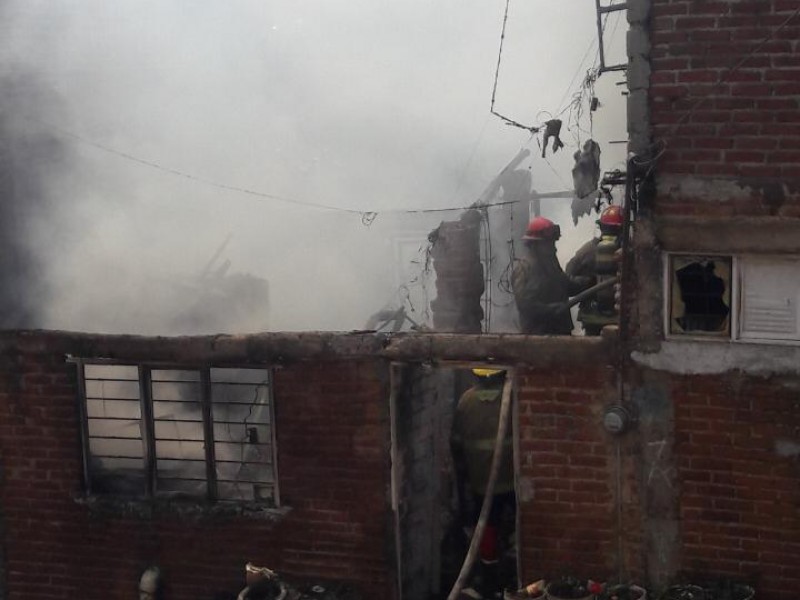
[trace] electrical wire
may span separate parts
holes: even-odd
[[[562,106],[569,94],[586,60],[597,41],[593,37],[568,85],[560,101],[559,100],[558,106]],[[567,110],[572,103],[571,100],[567,105],[557,111],[557,115],[560,115]],[[599,57],[599,50],[596,56]]]
[[[118,157],[161,172],[211,187],[254,197],[263,200],[271,200],[308,208],[319,209],[350,214],[359,215],[364,225],[368,226],[373,223],[379,214],[416,214],[458,212],[476,208],[476,203],[464,206],[408,209],[390,208],[378,211],[366,210],[337,206],[311,201],[307,201],[220,182],[167,166],[152,160],[146,159],[133,154],[89,139],[57,125],[27,116],[26,119],[85,145]],[[490,208],[511,205],[520,200],[480,204],[479,208]]]
[[[539,127],[525,125],[515,120],[505,116],[495,110],[495,104],[503,49],[509,12],[510,0],[506,0],[498,54],[490,106],[490,113],[501,119],[508,125],[527,130],[534,133],[539,131]]]

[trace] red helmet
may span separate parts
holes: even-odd
[[[617,205],[609,205],[601,214],[598,223],[603,226],[612,226],[621,227],[623,224],[623,215],[621,206]]]
[[[539,216],[531,220],[528,225],[525,233],[522,240],[548,240],[555,241],[560,238],[560,227],[547,218]]]

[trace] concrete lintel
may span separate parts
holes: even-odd
[[[528,336],[512,334],[496,334],[472,335],[423,333],[381,334],[358,332],[261,333],[256,334],[177,337],[150,337],[126,335],[109,335],[53,331],[0,331],[0,353],[19,351],[37,354],[62,354],[87,359],[110,359],[142,362],[229,365],[268,365],[310,360],[366,359],[371,358],[413,362],[438,362],[442,361],[518,363],[539,367],[561,364],[579,365],[599,362],[597,357],[607,357],[606,361],[613,360],[615,343],[613,337],[587,338]]]
[[[800,374],[800,348],[792,346],[703,341],[676,341],[664,341],[657,353],[632,352],[632,358],[636,363],[656,370],[688,375],[709,375],[737,371],[755,376],[794,375]]]
[[[675,216],[660,216],[655,223],[657,240],[661,247],[666,250],[721,253],[800,254],[800,219],[773,217],[742,217],[706,218]]]

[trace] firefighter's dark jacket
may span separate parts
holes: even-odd
[[[595,262],[597,247],[601,238],[593,238],[579,248],[573,258],[568,261],[564,270],[567,275],[572,278],[585,277],[592,280],[592,284],[595,284],[596,267]],[[592,302],[592,298],[582,301],[580,305],[581,310],[590,310]]]
[[[519,316],[522,333],[538,335],[569,335],[574,327],[567,304],[569,297],[582,291],[591,285],[591,277],[571,277],[564,273],[557,259],[554,242],[545,241],[529,242],[527,254],[524,259],[517,261],[512,272],[512,285]]]
[[[452,429],[451,442],[455,458],[466,471],[467,482],[470,490],[477,495],[485,495],[495,447],[499,419],[503,384],[501,380],[498,384],[489,386],[479,385],[469,389],[461,397],[457,407]],[[493,493],[497,495],[514,490],[511,428],[508,428],[506,437],[503,444],[503,457]]]

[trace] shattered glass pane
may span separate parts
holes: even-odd
[[[730,310],[732,261],[730,257],[712,256],[672,256],[671,262],[670,333],[692,333],[724,335],[730,335]]]
[[[274,502],[274,488],[275,474],[273,456],[273,438],[270,393],[270,372],[262,369],[211,369],[212,410],[215,436],[216,473],[218,481],[218,494],[221,499]]]

